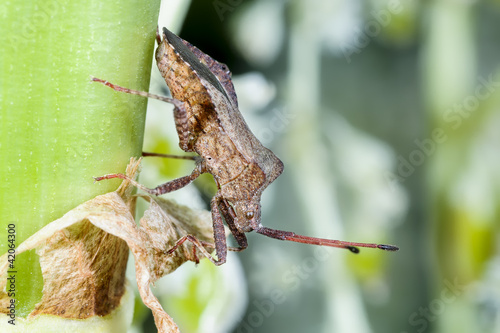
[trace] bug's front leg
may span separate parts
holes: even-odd
[[[239,247],[237,248],[231,248],[232,251],[241,251],[247,248],[248,244],[247,239],[244,233],[237,229],[234,221],[236,217],[236,215],[232,207],[231,207],[226,199],[222,199],[219,206],[221,212],[225,219],[226,223],[237,242]]]

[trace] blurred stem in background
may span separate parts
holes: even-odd
[[[472,2],[437,0],[429,4],[429,23],[426,29],[422,56],[424,93],[429,114],[428,145],[432,152],[426,154],[429,159],[428,170],[428,202],[432,217],[428,220],[429,234],[434,235],[433,257],[435,281],[431,295],[439,295],[449,281],[458,286],[455,300],[446,304],[446,311],[440,312],[436,327],[436,332],[469,332],[478,331],[478,321],[476,317],[477,303],[467,292],[475,281],[484,280],[487,263],[494,253],[494,239],[495,223],[498,219],[498,163],[496,158],[486,161],[483,157],[493,157],[495,143],[491,140],[499,139],[488,123],[498,125],[498,103],[500,95],[496,83],[499,77],[495,72],[482,74],[478,73],[477,40],[475,36],[474,8]]]
[[[290,5],[291,16],[289,56],[287,104],[291,113],[298,116],[291,126],[287,138],[289,161],[293,166],[289,169],[294,173],[292,177],[303,208],[306,223],[310,234],[328,238],[342,239],[343,234],[337,202],[335,186],[324,186],[333,182],[326,158],[329,154],[322,138],[320,113],[321,71],[321,58],[322,48],[321,37],[318,33],[323,15],[322,10],[324,3],[320,1],[295,0]],[[344,253],[340,250],[330,252],[329,257],[318,271],[318,275],[323,275],[321,288],[325,293],[325,320],[322,324],[323,332],[369,332],[369,325],[358,290],[348,270],[344,269]]]
[[[0,14],[0,37],[3,46],[0,55],[0,122],[2,138],[0,144],[2,160],[0,164],[2,179],[0,183],[2,225],[0,229],[0,254],[7,251],[6,224],[15,224],[18,245],[46,224],[58,218],[79,204],[96,196],[116,189],[120,181],[111,181],[94,184],[91,177],[116,172],[123,172],[131,156],[141,156],[147,99],[114,92],[90,81],[92,75],[135,89],[148,90],[154,39],[160,2],[156,0],[147,2],[131,2],[107,1],[73,2],[61,0],[45,0],[34,2],[3,2]],[[16,282],[17,316],[27,316],[40,299],[43,283],[37,256],[34,251],[16,256],[17,278]]]

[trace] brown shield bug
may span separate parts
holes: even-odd
[[[218,62],[165,28],[163,28],[163,40],[157,32],[158,47],[156,51],[156,59],[158,67],[170,90],[172,98],[164,97],[121,87],[97,78],[92,79],[118,91],[161,100],[174,105],[174,119],[179,139],[179,145],[185,152],[196,152],[199,156],[186,158],[195,160],[196,167],[190,175],[173,180],[152,189],[131,180],[138,188],[152,195],[159,195],[173,191],[186,186],[203,173],[211,173],[219,189],[211,201],[211,210],[217,259],[208,258],[218,266],[226,262],[227,248],[223,218],[234,236],[241,251],[247,247],[246,232],[254,231],[272,238],[302,243],[342,248],[358,253],[358,247],[376,248],[389,251],[397,251],[398,247],[391,245],[349,242],[302,236],[291,232],[272,229],[262,226],[260,198],[263,190],[283,172],[283,163],[253,135],[239,111],[236,94],[231,79],[231,74],[226,65]],[[128,179],[124,174],[113,174],[95,178],[97,181],[105,179],[116,178]],[[171,251],[184,241],[189,240],[196,244],[192,237],[182,237]],[[161,156],[161,154],[144,153],[144,156]]]

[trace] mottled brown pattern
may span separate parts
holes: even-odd
[[[197,78],[196,74],[180,57],[173,48],[168,45],[165,41],[157,49],[156,56],[158,67],[170,90],[172,97],[183,102],[187,103],[188,107],[186,109],[188,121],[188,130],[195,142],[199,134],[217,130],[219,126],[218,123],[215,108],[206,89]]]
[[[243,157],[236,149],[236,148],[228,136],[220,132],[210,132],[199,137],[196,143],[195,150],[203,153],[204,161],[207,171],[213,175],[219,186],[221,186],[229,182],[238,176],[248,164]]]
[[[255,163],[251,163],[235,178],[230,182],[222,186],[219,194],[231,202],[244,201],[251,201],[255,193],[255,188],[260,188],[263,184],[265,176],[261,168]]]

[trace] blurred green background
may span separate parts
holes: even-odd
[[[164,0],[159,25],[177,18],[168,28],[231,68],[241,111],[256,136],[285,162],[285,172],[264,192],[262,225],[309,235],[354,241],[396,244],[402,249],[397,254],[363,248],[359,255],[270,239],[260,235],[249,234],[249,249],[229,257],[227,264],[218,269],[204,262],[197,268],[190,264],[158,282],[157,291],[168,311],[185,332],[500,332],[500,259],[499,255],[500,133],[500,5],[499,1],[323,0],[193,0],[171,10],[178,1]],[[170,107],[150,100],[144,150],[168,153],[180,153]],[[188,162],[148,159],[140,180],[149,186],[190,173],[193,166]],[[205,177],[192,186],[168,195],[193,206],[204,207],[215,191],[210,177]],[[154,68],[151,92],[168,94],[165,84]]]

